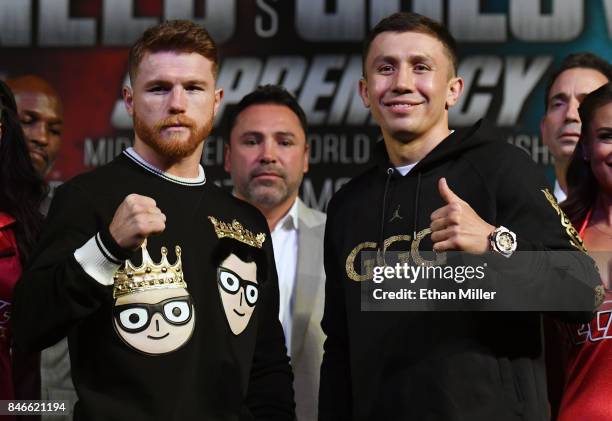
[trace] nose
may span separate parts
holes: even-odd
[[[159,323],[159,319],[156,319],[155,321],[156,331],[159,332],[160,330]]]
[[[243,305],[244,291],[242,287],[240,290],[240,306],[242,306]]]
[[[260,161],[263,163],[272,163],[276,162],[277,158],[276,147],[276,143],[273,139],[269,138],[265,138],[261,144],[261,154]]]
[[[579,105],[580,105],[576,98],[571,98],[569,102],[566,110],[565,119],[566,122],[580,122],[580,119],[578,111]]]
[[[393,91],[397,93],[403,93],[412,91],[414,87],[414,83],[413,74],[410,66],[403,65],[399,66],[398,70],[394,79]]]
[[[42,121],[38,121],[31,125],[24,131],[30,141],[38,146],[43,147],[48,145],[49,141],[49,131],[46,123]]]
[[[175,114],[184,113],[186,110],[186,95],[184,89],[179,86],[178,87],[174,87],[170,93],[169,104],[169,113]]]

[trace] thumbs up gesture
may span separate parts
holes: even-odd
[[[450,251],[463,251],[475,254],[483,254],[488,250],[489,244],[488,236],[496,228],[486,222],[472,209],[470,205],[454,193],[449,187],[445,178],[441,178],[438,183],[439,194],[446,204],[432,213],[430,227],[432,231],[431,238],[435,252]]]

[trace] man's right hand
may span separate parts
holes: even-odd
[[[120,247],[127,250],[135,250],[142,244],[145,239],[151,235],[158,234],[165,230],[165,225],[166,217],[156,205],[155,200],[149,197],[133,194],[129,194],[124,200],[117,209],[109,228],[110,234]]]

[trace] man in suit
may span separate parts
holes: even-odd
[[[308,158],[309,146],[306,141],[306,116],[293,96],[280,86],[266,85],[245,96],[240,102],[230,120],[230,137],[225,146],[225,170],[230,173],[234,184],[234,194],[257,207],[266,218],[271,233],[277,270],[279,278],[280,308],[279,317],[284,329],[287,347],[293,366],[297,417],[299,421],[317,420],[319,376],[324,338],[320,325],[323,309],[324,280],[323,261],[323,243],[325,214],[306,206],[298,197],[299,188],[304,174],[308,171]]]
[[[540,124],[541,133],[543,142],[549,149],[555,160],[555,177],[554,194],[558,202],[565,200],[567,193],[566,173],[581,130],[581,124],[577,109],[586,95],[612,79],[612,68],[607,61],[589,52],[571,54],[565,57],[558,68],[551,75],[546,86],[545,99],[546,110]]]

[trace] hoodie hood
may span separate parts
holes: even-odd
[[[488,137],[483,135],[489,131],[489,124],[480,119],[476,124],[467,128],[456,129],[442,141],[431,151],[411,170],[409,174],[414,174],[418,172],[425,172],[443,162],[457,157],[469,150],[480,146],[485,143],[491,142],[492,137]],[[381,167],[386,174],[389,168],[394,168],[394,166],[390,161],[388,153],[384,141],[379,141],[375,146],[375,150],[374,154],[377,166]],[[402,177],[399,173],[395,172],[397,177]]]
[[[417,180],[413,201],[414,207],[412,229],[413,239],[417,234],[419,219],[419,204],[421,185],[421,174],[438,166],[444,162],[455,158],[472,149],[479,147],[485,143],[491,142],[491,137],[484,137],[482,133],[487,131],[487,124],[483,124],[483,120],[479,120],[476,124],[470,127],[455,130],[443,140],[418,163],[406,176],[416,176]],[[379,234],[378,251],[382,252],[385,230],[385,219],[387,215],[387,206],[390,182],[394,179],[403,178],[391,162],[384,141],[379,141],[375,147],[375,157],[377,166],[385,173],[386,179],[381,208],[381,216]]]

